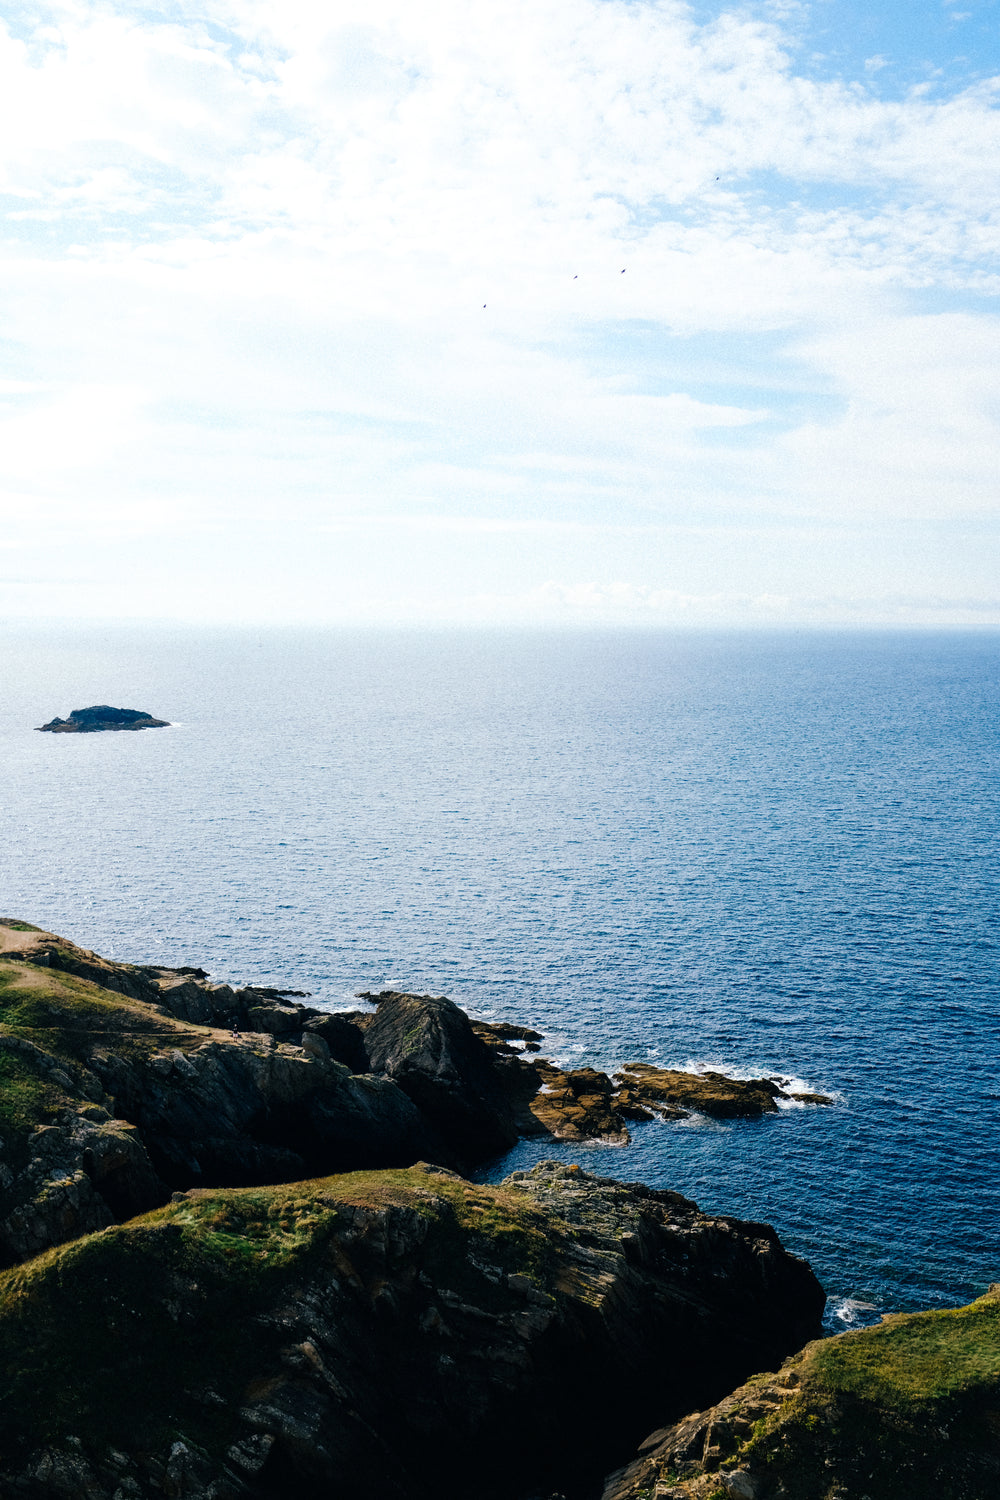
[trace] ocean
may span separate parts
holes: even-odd
[[[482,1173],[488,1181],[545,1156],[682,1192],[710,1211],[773,1222],[788,1247],[809,1259],[828,1292],[831,1330],[877,1321],[882,1312],[961,1304],[1000,1277],[997,861],[1000,825],[1000,635],[993,633],[731,633],[295,630],[25,626],[5,630],[0,711],[4,782],[0,893],[3,915],[23,918],[119,960],[202,965],[221,980],[309,990],[320,1006],[352,1008],[356,991],[388,987],[448,995],[475,1016],[528,1023],[544,1033],[546,1056],[610,1070],[630,1060],[784,1078],[834,1097],[832,1107],[789,1107],[760,1121],[637,1124],[629,1148],[526,1142]],[[33,726],[101,701],[172,720],[170,730],[77,736],[38,735]]]

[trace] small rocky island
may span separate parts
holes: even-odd
[[[56,718],[37,728],[42,731],[65,733],[87,733],[109,731],[136,730],[170,726],[169,722],[158,719],[143,711],[112,707],[108,705],[96,705],[72,711],[67,719]]]
[[[542,1039],[528,1028],[474,1022],[447,998],[380,992],[367,1010],[334,1015],[296,1002],[294,992],[213,983],[204,971],[115,963],[19,920],[0,921],[0,1492],[14,1500],[369,1500],[599,1500],[820,1500],[979,1500],[1000,1490],[1000,1300],[908,1319],[817,1343],[824,1292],[807,1264],[786,1251],[771,1226],[704,1212],[677,1193],[593,1176],[570,1164],[546,1162],[487,1187],[463,1175],[528,1132],[553,1138],[627,1140],[626,1119],[708,1108],[725,1117],[769,1114],[783,1091],[777,1083],[627,1067],[614,1079],[590,1069],[567,1072],[535,1055]]]

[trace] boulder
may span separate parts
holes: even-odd
[[[525,1133],[545,1133],[558,1140],[600,1140],[610,1144],[628,1145],[630,1137],[621,1113],[612,1098],[613,1085],[606,1074],[590,1068],[565,1071],[542,1059],[536,1059],[532,1064],[540,1078],[540,1089],[529,1101],[528,1108],[532,1122]]]

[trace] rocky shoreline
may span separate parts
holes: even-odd
[[[695,1110],[735,1119],[772,1113],[785,1095],[774,1079],[738,1080],[630,1064],[613,1077],[588,1069],[566,1071],[539,1055],[543,1038],[530,1028],[473,1021],[447,998],[388,992],[361,997],[373,1008],[335,1015],[309,1006],[301,993],[214,984],[204,971],[115,963],[23,922],[0,922],[0,1313],[4,1389],[0,1412],[0,1494],[26,1500],[273,1500],[377,1493],[390,1499],[597,1500],[609,1472],[607,1500],[779,1500],[898,1500],[876,1475],[859,1490],[823,1424],[836,1402],[816,1376],[819,1326],[824,1294],[808,1266],[785,1251],[771,1227],[703,1213],[679,1195],[547,1163],[486,1188],[461,1175],[526,1135],[628,1142],[628,1121]],[[840,1487],[794,1488],[780,1458],[805,1444],[823,1457],[798,1468],[821,1476],[828,1456]],[[994,1300],[956,1335],[995,1341],[994,1393],[1000,1384]],[[985,1493],[955,1486],[956,1464],[938,1463],[935,1500],[983,1500]],[[976,1426],[976,1484],[1000,1460]],[[877,1402],[866,1419],[879,1441]]]

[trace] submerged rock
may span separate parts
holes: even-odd
[[[68,719],[56,718],[37,728],[43,731],[64,733],[73,732],[91,732],[133,730],[160,727],[170,727],[169,722],[157,719],[145,712],[131,709],[115,708],[108,705],[95,705],[87,708],[71,711]]]

